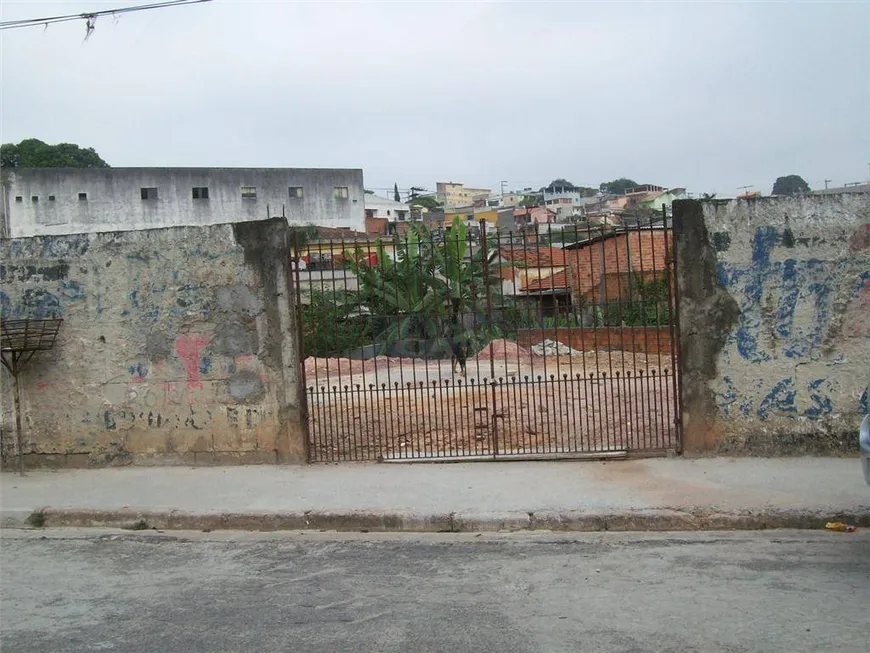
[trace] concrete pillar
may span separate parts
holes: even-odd
[[[718,438],[717,407],[710,383],[717,375],[716,360],[739,316],[739,308],[736,301],[719,283],[716,272],[716,254],[711,246],[700,200],[678,200],[673,203],[673,221],[676,238],[675,246],[679,262],[677,284],[680,295],[680,327],[681,335],[679,364],[682,377],[681,390],[682,395],[684,452],[689,453],[701,453],[714,450]]]
[[[299,354],[300,350],[296,308],[295,283],[291,262],[290,231],[284,218],[233,224],[235,238],[244,250],[245,262],[254,268],[264,288],[266,323],[266,343],[264,355],[270,359],[271,365],[280,370],[280,387],[277,394],[279,403],[279,432],[276,438],[276,446],[278,463],[305,464],[308,460],[308,443],[305,419],[305,400],[303,372]]]

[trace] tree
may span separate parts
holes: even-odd
[[[394,200],[397,202],[401,202],[401,197],[398,188],[397,183],[394,183]]]
[[[602,182],[599,187],[600,191],[604,193],[616,195],[623,195],[629,189],[636,187],[640,185],[634,180],[622,177],[609,182]]]
[[[559,178],[554,180],[538,192],[542,192],[546,191],[550,193],[559,192],[576,192],[585,197],[591,197],[597,195],[599,190],[594,188],[582,186],[577,186],[563,178]]]
[[[778,177],[775,182],[772,189],[772,195],[782,195],[791,196],[802,193],[808,192],[811,190],[808,184],[800,175],[792,175]]]
[[[433,197],[428,195],[426,196],[417,196],[409,200],[409,205],[424,208],[430,211],[434,211],[440,209],[442,205]]]
[[[311,242],[316,241],[319,237],[319,230],[317,226],[312,224],[293,226],[289,227],[290,245],[294,258],[298,258],[308,247]]]
[[[52,168],[61,167],[84,168],[105,168],[110,167],[96,152],[93,148],[83,148],[75,144],[65,143],[50,145],[37,139],[26,139],[17,144],[5,143],[0,148],[0,164],[4,168]]]
[[[561,192],[566,191],[571,192],[580,188],[563,178],[559,178],[552,181],[545,187],[541,189],[551,193],[558,190]]]

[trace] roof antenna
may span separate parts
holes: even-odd
[[[95,24],[97,19],[96,15],[91,14],[83,16],[86,20],[86,35],[83,41],[87,41],[90,37],[95,28]]]

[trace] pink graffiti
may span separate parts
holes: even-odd
[[[183,363],[187,377],[187,385],[188,389],[199,388],[203,387],[200,377],[199,366],[200,368],[200,354],[202,350],[209,342],[209,337],[193,337],[184,335],[177,338],[175,347],[176,353]]]
[[[866,279],[862,285],[855,298],[846,311],[843,327],[843,334],[849,337],[870,337],[870,323],[867,319],[867,315],[870,315],[870,279]]]

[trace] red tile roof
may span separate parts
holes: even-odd
[[[566,264],[564,253],[561,248],[543,247],[505,247],[500,250],[502,257],[514,263],[519,263],[529,267],[545,267],[562,266]]]
[[[552,290],[566,290],[569,288],[567,276],[567,270],[562,270],[552,275],[531,280],[521,291],[530,292]]]

